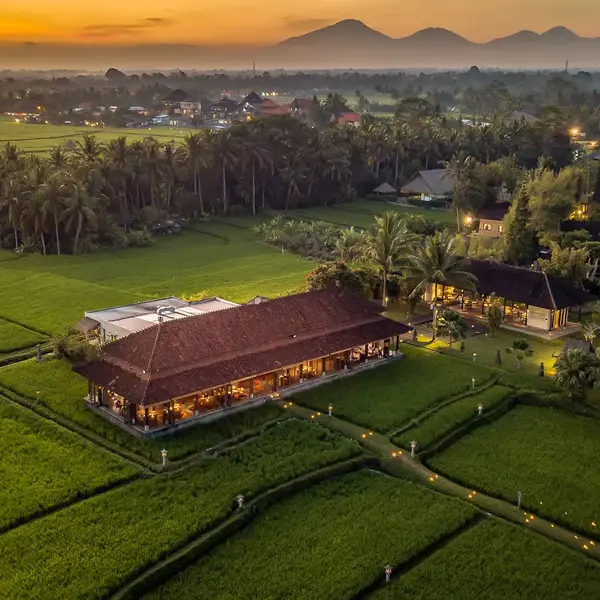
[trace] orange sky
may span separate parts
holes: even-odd
[[[496,2],[477,0],[428,0],[425,12],[422,0],[305,0],[301,3],[269,2],[262,0],[227,0],[223,3],[206,0],[107,0],[92,3],[69,0],[29,0],[25,3],[12,3],[12,8],[3,8],[0,14],[0,41],[17,43],[34,42],[55,42],[77,44],[193,43],[198,44],[267,44],[348,18],[360,19],[368,25],[393,37],[407,35],[419,29],[432,26],[448,28],[474,41],[484,41],[523,29],[542,31],[557,25],[564,25],[585,36],[600,37],[600,0],[504,0],[499,8]]]

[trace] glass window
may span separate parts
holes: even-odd
[[[499,233],[503,233],[503,225],[499,225],[498,227],[498,231]]]
[[[483,223],[482,225],[482,229],[485,231],[491,231],[492,227],[491,228],[491,224],[487,223]]]

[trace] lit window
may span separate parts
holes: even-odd
[[[498,227],[498,231],[499,233],[503,233],[503,225],[499,225]]]
[[[491,224],[487,223],[483,223],[482,225],[482,229],[485,231],[491,231],[492,229],[492,228]]]

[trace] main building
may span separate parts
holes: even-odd
[[[382,307],[359,296],[337,289],[298,294],[255,304],[243,305],[171,321],[163,321],[103,346],[100,358],[74,370],[89,380],[88,401],[103,415],[138,432],[152,432],[198,420],[212,418],[236,408],[260,402],[274,395],[286,393],[326,380],[329,376],[387,359],[398,352],[399,336],[408,332],[407,326],[381,315]]]

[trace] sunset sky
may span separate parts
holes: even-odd
[[[0,12],[0,42],[18,44],[36,42],[83,44],[189,43],[196,44],[268,44],[349,18],[361,20],[371,27],[393,37],[400,37],[426,27],[445,27],[474,41],[484,41],[513,33],[521,29],[532,29],[539,32],[562,24],[583,36],[600,37],[600,0],[505,0],[500,9],[496,3],[477,0],[429,0],[426,11],[422,0],[307,0],[301,3],[267,2],[263,0],[228,0],[224,3],[201,0],[171,0],[167,2],[154,0],[104,0],[98,3],[78,2],[71,0],[30,0],[25,3],[14,3]]]

